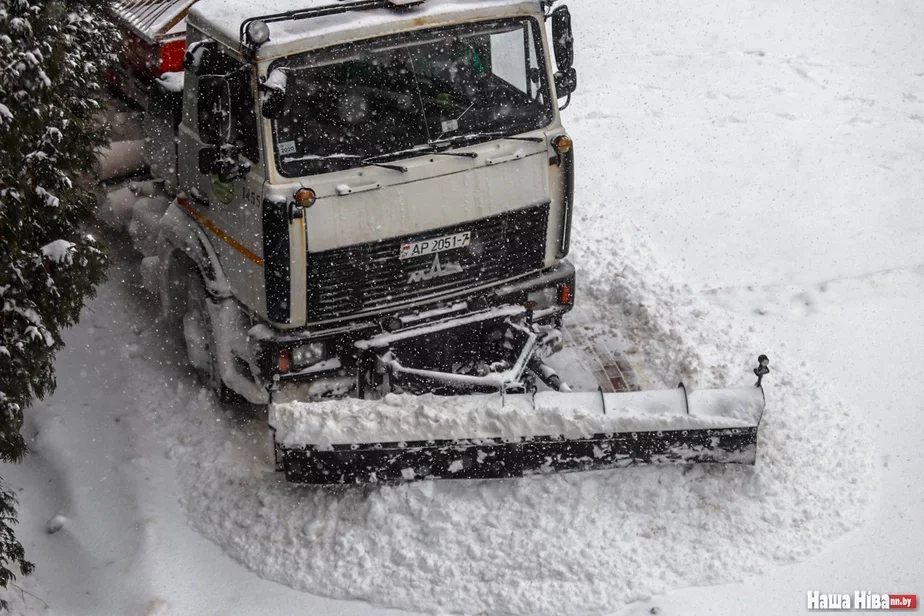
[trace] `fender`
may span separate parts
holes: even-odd
[[[215,301],[209,308],[212,322],[222,324],[214,329],[216,354],[222,380],[226,386],[252,404],[266,404],[270,400],[266,385],[258,376],[259,368],[248,341],[246,329],[235,325],[243,315],[222,269],[217,255],[209,239],[199,225],[174,200],[161,219],[158,237],[160,248],[158,259],[160,294],[164,316],[168,317],[173,312],[171,303],[174,299],[170,290],[171,269],[177,259],[187,258],[194,263],[204,282],[207,291]],[[239,358],[248,364],[252,376],[248,377],[236,370],[235,358]]]
[[[159,281],[164,314],[168,315],[170,311],[169,275],[174,262],[181,254],[186,256],[195,264],[205,283],[206,289],[214,299],[232,298],[231,287],[224,273],[216,253],[208,237],[201,228],[174,200],[160,220],[158,236],[159,249]]]

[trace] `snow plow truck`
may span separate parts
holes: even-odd
[[[100,176],[113,184],[100,217],[128,232],[141,255],[144,283],[159,295],[164,317],[181,324],[190,364],[221,400],[266,405],[278,468],[292,481],[314,484],[387,483],[440,478],[490,478],[657,463],[754,463],[768,359],[760,356],[756,385],[734,389],[636,391],[630,378],[616,383],[603,369],[597,386],[574,392],[547,362],[566,345],[561,325],[576,301],[575,269],[568,260],[574,199],[575,155],[559,113],[577,87],[570,10],[549,0],[273,0],[264,2],[122,0],[111,7],[125,35],[122,58],[112,82],[137,106],[138,148],[119,142],[101,156]]]

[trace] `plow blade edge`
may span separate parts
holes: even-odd
[[[652,464],[755,464],[758,429],[765,402],[761,387],[689,392],[684,389],[623,393],[571,393],[543,392],[536,395],[495,395],[451,397],[390,395],[379,401],[358,400],[274,405],[270,420],[276,432],[277,458],[289,481],[311,484],[397,483],[426,479],[477,479],[518,477],[533,474],[582,471]]]

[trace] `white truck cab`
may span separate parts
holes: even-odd
[[[259,404],[286,388],[303,397],[362,392],[370,384],[381,385],[384,361],[433,383],[443,374],[468,374],[475,389],[492,368],[469,356],[472,348],[509,347],[509,320],[517,314],[548,339],[574,300],[574,270],[567,260],[573,201],[573,151],[561,121],[558,102],[576,88],[569,13],[547,0],[273,0],[256,9],[249,3],[200,0],[188,11],[183,79],[163,78],[152,89],[145,123],[160,135],[150,166],[163,171],[177,196],[152,228],[159,242],[147,265],[156,272],[166,312],[183,316],[192,363],[217,387]],[[518,348],[503,363],[521,359]],[[552,19],[552,41],[545,26]]]

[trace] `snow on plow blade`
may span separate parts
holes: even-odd
[[[517,477],[530,474],[594,470],[648,464],[681,463],[755,464],[758,427],[765,404],[762,387],[689,391],[682,386],[674,390],[615,393],[566,393],[549,391],[530,395],[415,396],[390,394],[378,401],[351,399],[324,402],[272,404],[269,421],[275,432],[278,460],[290,481],[309,484],[394,483],[426,479],[476,479]]]

